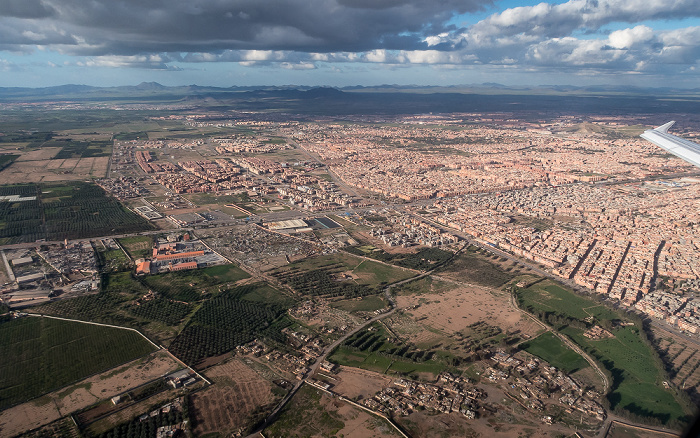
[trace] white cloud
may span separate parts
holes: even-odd
[[[612,32],[608,38],[610,46],[620,49],[632,48],[634,46],[646,43],[654,39],[654,32],[651,28],[641,25],[630,29],[625,29]]]

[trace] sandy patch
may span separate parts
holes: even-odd
[[[453,289],[434,294],[398,296],[396,300],[399,307],[406,309],[405,312],[423,324],[440,330],[447,334],[452,334],[463,330],[468,326],[477,322],[485,322],[500,327],[503,331],[510,330],[522,330],[531,324],[528,319],[523,319],[520,312],[511,307],[509,293],[477,286],[460,286]]]
[[[353,399],[359,396],[363,398],[369,398],[381,390],[391,385],[393,379],[385,375],[374,372],[349,367],[341,366],[339,372],[334,376],[337,380],[332,389],[335,392],[343,395],[348,398]]]
[[[103,400],[177,370],[180,366],[171,356],[161,350],[101,374],[86,379],[78,383],[31,401],[0,412],[0,436],[12,436],[42,426],[58,419],[68,414],[84,408],[98,401]]]
[[[63,160],[61,165],[61,169],[65,170],[67,169],[69,170],[75,168],[78,164],[81,159],[79,158],[72,158]]]

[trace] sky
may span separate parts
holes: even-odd
[[[558,85],[597,85],[672,86],[682,88],[700,88],[700,0],[572,0],[559,2],[468,0],[0,0],[0,87],[41,87],[66,84],[102,86],[132,85],[153,81],[170,86],[195,84],[205,86],[296,85],[335,86],[395,84],[402,85],[452,85],[494,83],[515,86]]]

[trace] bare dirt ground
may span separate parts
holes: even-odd
[[[234,359],[226,363],[211,368],[204,374],[214,383],[210,387],[193,395],[191,399],[195,418],[194,432],[197,437],[212,432],[217,432],[227,435],[247,425],[253,411],[274,401],[275,397],[271,391],[273,384],[263,378],[250,367],[238,359]]]
[[[382,419],[356,407],[348,403],[333,400],[326,396],[322,400],[322,405],[326,406],[332,409],[338,409],[334,412],[338,414],[344,423],[344,427],[337,432],[335,436],[342,436],[348,438],[379,438],[387,436],[400,436],[398,432],[385,421]]]
[[[42,426],[71,413],[150,381],[178,369],[180,365],[166,353],[158,350],[150,355],[101,374],[89,378],[75,384],[33,400],[0,412],[0,436],[13,436],[28,430]]]
[[[460,286],[434,294],[404,295],[396,297],[398,306],[405,309],[405,314],[411,316],[420,323],[439,330],[447,334],[452,334],[463,330],[468,326],[475,323],[485,321],[492,325],[500,327],[503,331],[510,330],[520,330],[525,333],[536,332],[538,327],[528,319],[524,319],[519,312],[511,307],[509,294],[502,291],[476,286]],[[418,332],[416,342],[424,341]]]
[[[25,152],[21,152],[21,156],[15,160],[19,162],[24,161],[32,161],[49,160],[58,154],[63,147],[44,147],[39,149]]]
[[[105,177],[109,161],[109,157],[92,157],[80,159],[63,159],[59,160],[45,159],[27,160],[26,156],[39,151],[31,151],[21,157],[15,162],[5,169],[0,172],[0,184],[7,184],[14,183],[18,181],[27,182],[62,181],[82,180],[88,177]],[[57,152],[53,152],[53,156]]]
[[[381,390],[391,385],[393,379],[385,375],[370,371],[349,367],[341,366],[339,371],[334,377],[338,380],[333,387],[333,391],[351,399],[355,399],[356,397],[369,398]]]
[[[534,423],[529,425],[512,423],[505,423],[492,417],[488,418],[480,418],[476,420],[469,420],[461,414],[456,413],[432,415],[424,412],[414,412],[408,416],[398,418],[397,422],[408,430],[410,436],[423,437],[440,437],[491,438],[551,438],[564,436],[568,437],[573,436],[572,431],[554,426],[546,426],[541,423]]]

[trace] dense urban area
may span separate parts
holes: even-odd
[[[293,436],[644,437],[679,436],[696,415],[700,396],[700,170],[638,137],[644,130],[677,118],[677,135],[698,141],[700,122],[696,115],[590,111],[545,112],[509,110],[323,115],[231,108],[200,102],[56,101],[6,102],[0,122],[0,346],[0,436],[45,437]]]

